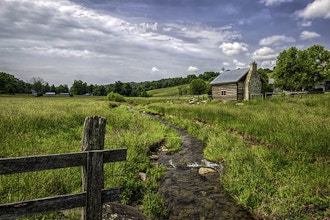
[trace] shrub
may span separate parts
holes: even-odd
[[[156,219],[160,219],[167,214],[167,211],[166,206],[161,196],[157,193],[152,192],[148,191],[144,196],[143,202],[142,203],[142,207],[143,213],[144,213],[153,219],[158,220]]]
[[[111,92],[107,94],[107,100],[111,101],[120,102],[125,102],[125,100],[123,96],[117,93]]]

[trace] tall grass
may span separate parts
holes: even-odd
[[[235,102],[223,103],[217,101],[204,105],[189,105],[184,103],[168,105],[154,103],[147,106],[152,110],[162,112],[168,120],[187,130],[192,134],[205,141],[207,145],[204,151],[205,156],[211,160],[223,163],[225,167],[225,173],[221,176],[221,180],[225,187],[238,202],[246,206],[259,218],[293,219],[310,218],[321,219],[330,217],[330,138],[329,134],[330,128],[330,98],[328,94],[303,97],[279,97],[267,100],[249,101],[239,105]]]
[[[156,120],[143,116],[137,111],[123,105],[117,108],[109,109],[109,102],[102,97],[29,97],[15,96],[9,97],[1,96],[0,101],[0,157],[12,157],[77,152],[81,151],[81,141],[84,119],[89,116],[98,115],[106,117],[107,121],[105,144],[105,149],[128,148],[127,162],[110,163],[105,165],[105,187],[123,187],[121,201],[125,203],[143,203],[144,194],[148,193],[147,199],[154,198],[156,194],[157,183],[163,170],[152,166],[148,158],[149,147],[164,140],[170,140],[173,135],[173,130],[161,124]],[[6,203],[56,195],[73,193],[81,191],[81,167],[70,168],[29,173],[0,176],[0,203]],[[55,213],[47,215],[39,215],[27,219],[61,219],[60,215]],[[63,212],[71,219],[80,219],[79,212]],[[142,182],[139,176],[139,172],[147,172],[147,181]],[[153,206],[148,206],[143,208],[148,214],[148,210],[158,208]]]

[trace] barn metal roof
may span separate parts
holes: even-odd
[[[212,81],[209,83],[212,85],[216,84],[229,83],[237,82],[248,73],[249,69],[250,68],[241,68],[243,69],[238,69],[224,72],[222,73]]]

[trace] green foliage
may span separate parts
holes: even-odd
[[[194,95],[200,95],[205,93],[206,91],[206,87],[207,89],[205,81],[201,79],[195,79],[191,81],[190,86],[191,93]]]
[[[125,102],[125,100],[123,96],[117,93],[111,92],[107,94],[107,100],[111,101],[120,102]]]
[[[0,94],[4,93],[5,94],[25,93],[29,92],[29,90],[31,87],[30,85],[16,78],[12,75],[2,72],[0,72]]]
[[[267,92],[272,92],[274,89],[273,85],[270,85],[269,82],[269,77],[272,73],[273,72],[269,69],[267,69],[259,68],[257,71],[261,78],[263,82],[262,92],[264,93]]]
[[[142,209],[145,214],[150,217],[154,220],[162,219],[161,217],[166,215],[167,214],[167,210],[164,202],[160,195],[157,193],[151,192],[147,192],[144,196],[144,197],[142,205]]]
[[[330,52],[322,46],[318,45],[314,45],[305,50],[300,50],[295,47],[292,47],[287,50],[282,51],[277,58],[276,66],[273,72],[273,75],[275,79],[275,86],[285,90],[300,90],[303,88],[307,89],[311,89],[316,83],[325,79],[330,76]]]

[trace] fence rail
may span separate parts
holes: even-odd
[[[4,204],[0,204],[0,219],[13,219],[41,213],[52,212],[75,208],[79,207],[83,207],[82,219],[91,220],[102,220],[102,203],[118,200],[120,191],[120,188],[104,189],[104,180],[103,163],[123,161],[126,160],[127,148],[111,150],[103,150],[104,146],[105,124],[106,120],[102,117],[95,116],[93,117],[87,117],[85,120],[82,142],[82,148],[83,152],[62,154],[9,158],[4,158],[0,159],[0,175],[47,170],[53,169],[73,167],[78,166],[82,166],[82,182],[83,192],[81,193],[43,198],[26,201]]]

